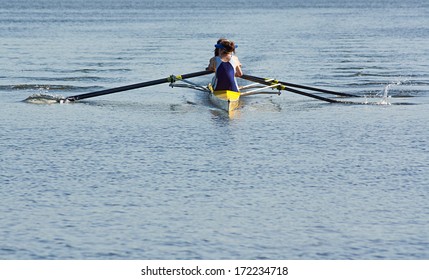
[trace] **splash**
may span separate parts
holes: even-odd
[[[24,100],[23,101],[27,103],[38,104],[48,104],[63,103],[65,99],[63,96],[59,95],[54,95],[48,94],[50,87],[51,86],[41,86],[37,89],[39,89],[39,93],[31,95]]]
[[[400,81],[392,82],[385,86],[382,95],[382,99],[379,103],[379,104],[384,105],[391,105],[390,100],[392,96],[389,95],[389,92],[392,87],[401,85],[408,80],[404,80],[406,81]]]
[[[383,105],[391,105],[390,101],[391,97],[388,93],[392,86],[396,85],[396,83],[390,83],[384,87],[384,92],[383,90],[382,98],[378,103],[378,104]]]
[[[392,82],[386,85],[381,93],[376,95],[377,97],[381,97],[381,100],[376,104],[383,105],[391,105],[391,103],[390,101],[392,97],[393,96],[389,95],[389,91],[390,91],[392,87],[401,85],[404,82],[400,81],[395,81],[397,82]]]
[[[63,103],[65,99],[64,97],[59,95],[55,95],[45,94],[40,93],[38,94],[34,94],[28,97],[24,100],[23,101],[27,103],[38,104],[48,104]]]

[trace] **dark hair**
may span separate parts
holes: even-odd
[[[221,50],[226,53],[231,53],[235,52],[235,43],[232,41],[227,40],[223,40],[220,44],[224,47]]]
[[[217,45],[222,43],[224,41],[228,39],[225,38],[221,38],[217,41]],[[220,50],[219,48],[215,48],[214,53],[215,56],[219,56],[219,52]]]
[[[224,38],[222,38],[218,40],[216,45],[214,46],[216,47],[214,52],[215,56],[219,56],[221,51],[227,53],[235,53],[236,46],[234,42]]]

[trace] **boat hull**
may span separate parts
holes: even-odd
[[[209,94],[209,98],[212,103],[217,107],[228,112],[232,111],[238,108],[239,106],[240,97],[240,93],[238,92],[227,90],[221,90],[217,91],[211,92]]]

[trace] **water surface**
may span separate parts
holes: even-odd
[[[426,1],[305,1],[244,1],[207,3],[200,1],[39,1],[3,1],[0,10],[0,109],[0,193],[2,198],[0,228],[0,259],[427,259],[429,250],[428,218],[429,144],[428,120],[429,52],[429,7]],[[332,104],[291,93],[274,96],[257,96],[246,98],[242,107],[231,117],[213,107],[204,95],[188,90],[162,85],[99,97],[72,104],[37,105],[20,102],[34,93],[66,96],[204,70],[212,53],[214,41],[224,36],[235,40],[245,73],[363,95],[391,96],[389,105],[354,105]],[[194,81],[208,83],[211,77],[200,77]]]

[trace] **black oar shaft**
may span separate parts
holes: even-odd
[[[340,101],[312,94],[294,89],[285,87],[281,89],[284,90],[288,91],[302,95],[313,98],[331,103],[339,103]],[[271,86],[277,83],[281,84],[280,82],[274,81],[270,81],[270,80],[254,76],[248,75],[242,75],[241,78],[251,81]]]
[[[313,98],[324,101],[331,103],[340,103],[340,101],[333,99],[328,98],[316,95],[305,92],[290,88],[285,88],[284,90],[299,94],[305,96]]]
[[[298,88],[315,91],[324,93],[336,95],[340,96],[351,97],[359,97],[359,96],[351,94],[338,92],[324,89],[318,88],[302,85],[295,84],[286,82],[278,81],[280,83],[286,86]]]
[[[196,72],[182,75],[169,77],[145,82],[129,85],[108,89],[88,93],[72,96],[66,97],[65,100],[71,101],[75,101],[90,98],[119,92],[124,91],[150,86],[171,82],[173,81],[172,77],[176,79],[186,79],[205,75],[213,73],[212,71],[199,71],[201,72]]]
[[[337,96],[352,97],[359,97],[359,96],[351,94],[334,91],[318,88],[302,85],[286,82],[280,81],[276,81],[279,83],[285,86],[297,88],[314,91],[323,93],[337,95]],[[263,80],[269,80],[267,79],[257,77],[253,77]]]
[[[119,92],[124,91],[130,90],[143,87],[155,85],[167,82],[167,78],[163,79],[161,79],[148,82],[146,82],[135,84],[124,86],[114,88],[110,89],[102,90],[89,93],[72,96],[66,97],[66,100],[71,101],[75,101],[90,98]]]

